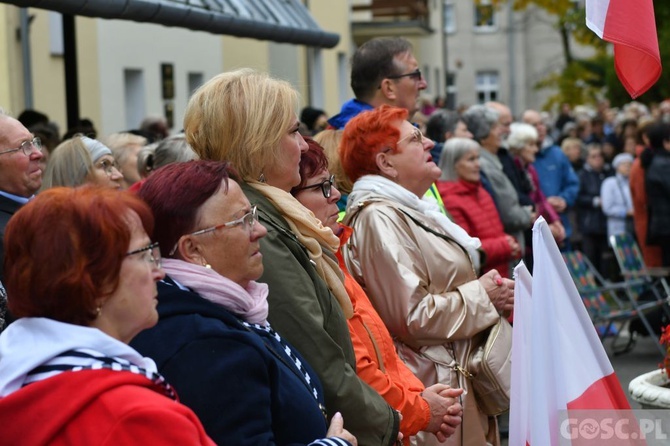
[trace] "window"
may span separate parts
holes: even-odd
[[[350,75],[349,71],[347,54],[343,52],[339,52],[337,55],[338,88],[338,95],[339,103],[343,104],[350,99],[349,80]]]
[[[145,105],[145,91],[143,71],[138,69],[124,69],[125,114],[126,120],[125,127],[131,129],[138,128],[142,120],[146,116]]]
[[[50,54],[53,56],[63,56],[64,52],[63,31],[62,18],[62,14],[56,12],[48,11],[49,35]]]
[[[476,76],[476,83],[477,101],[481,104],[490,101],[498,101],[499,97],[499,77],[498,72],[492,71],[488,71],[484,72],[478,72]]]
[[[456,28],[455,7],[454,0],[444,0],[444,7],[443,11],[444,15],[443,19],[444,25],[444,33],[452,33],[456,32]]]
[[[455,110],[457,106],[457,96],[456,75],[453,71],[446,74],[446,108],[453,110]]]
[[[488,1],[483,0],[479,3],[474,5],[475,11],[475,21],[474,25],[476,30],[491,30],[495,29],[497,25],[496,20],[495,7]]]
[[[204,74],[200,72],[189,72],[187,80],[188,86],[188,93],[190,97],[196,89],[200,87],[204,82]]]

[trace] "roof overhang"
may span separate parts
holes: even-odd
[[[6,3],[21,7],[31,7],[45,9],[66,14],[109,19],[118,19],[152,23],[220,34],[274,41],[274,42],[300,44],[315,47],[331,48],[337,45],[340,38],[338,34],[324,31],[320,28],[304,5],[298,0],[95,0],[0,0],[0,3]]]

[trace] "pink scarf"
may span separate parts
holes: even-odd
[[[181,284],[193,290],[206,300],[222,306],[250,323],[266,325],[268,312],[268,284],[251,281],[246,289],[209,268],[176,259],[169,259],[163,258],[162,263],[163,268],[169,276]]]

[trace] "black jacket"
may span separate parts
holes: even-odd
[[[594,198],[600,197],[600,190],[604,179],[611,175],[611,171],[604,169],[600,172],[596,172],[586,163],[583,169],[578,173],[580,186],[575,205],[576,210],[578,227],[580,232],[585,235],[607,235],[607,219],[602,210],[600,205],[594,206]]]
[[[666,238],[670,237],[670,152],[666,151],[656,151],[650,164],[646,171],[645,178],[645,184],[648,200],[648,208],[649,216],[647,240],[649,244],[659,244],[659,238]]]

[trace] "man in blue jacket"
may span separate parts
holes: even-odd
[[[545,140],[547,133],[547,128],[540,114],[534,110],[526,110],[522,117],[523,122],[534,126],[538,133],[538,147],[541,148],[533,164],[538,174],[541,190],[547,198],[548,203],[559,213],[566,235],[563,250],[570,250],[571,248],[569,240],[572,234],[572,230],[568,216],[568,211],[575,203],[579,188],[579,179],[574,171],[570,162],[558,146]]]
[[[408,109],[410,122],[419,105],[419,97],[420,91],[426,89],[427,84],[421,72],[417,61],[413,54],[411,43],[404,38],[395,37],[391,38],[376,38],[368,41],[358,48],[352,59],[351,84],[355,97],[344,104],[339,114],[328,120],[330,126],[336,129],[343,129],[349,120],[363,111],[370,110],[385,104]]]

